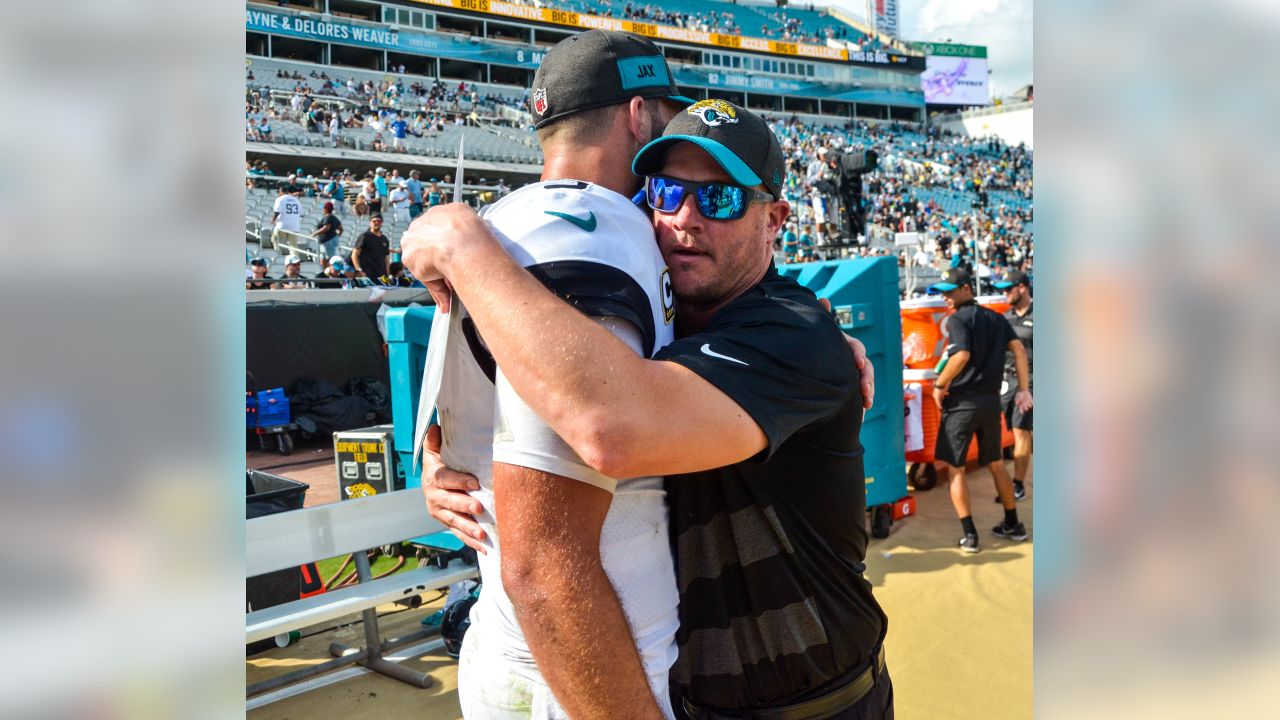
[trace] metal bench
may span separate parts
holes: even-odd
[[[442,531],[444,527],[428,516],[420,490],[416,488],[250,519],[246,524],[246,576],[252,576],[352,553],[360,583],[246,614],[246,644],[298,629],[334,620],[357,612],[363,612],[364,646],[356,650],[333,643],[329,649],[333,660],[252,685],[247,690],[248,698],[355,663],[377,672],[425,689],[431,684],[431,677],[385,659],[382,653],[432,635],[437,630],[426,630],[384,643],[380,636],[375,608],[380,604],[403,600],[477,576],[478,568],[458,562],[442,568],[430,566],[373,580],[366,550]]]

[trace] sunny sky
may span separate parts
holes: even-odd
[[[987,46],[991,85],[993,97],[1000,97],[1033,82],[1032,0],[899,0],[900,34],[904,40],[923,41],[950,41],[955,43]],[[843,8],[860,18],[865,16],[866,0],[815,0],[815,6],[833,5]],[[807,0],[792,0],[799,7],[807,6]]]

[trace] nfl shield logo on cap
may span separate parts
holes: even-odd
[[[545,115],[548,107],[545,88],[538,88],[533,95],[533,110],[540,116]]]

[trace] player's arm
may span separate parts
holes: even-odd
[[[600,535],[613,495],[594,485],[536,470],[494,462],[493,471],[497,523],[502,535],[502,580],[539,670],[567,714],[575,719],[662,718],[651,689],[621,604],[604,570],[600,555]]]
[[[1007,347],[1014,354],[1018,385],[1018,390],[1015,396],[1015,402],[1020,410],[1025,412],[1033,408],[1033,399],[1029,388],[1031,375],[1027,354],[1024,346],[1019,339],[1010,340]]]
[[[675,363],[642,359],[606,329],[560,300],[511,258],[471,209],[458,205],[431,210],[408,229],[400,245],[415,276],[428,281],[446,275],[473,318],[493,355],[521,396],[591,468],[615,478],[673,474],[728,465],[754,455],[766,446],[765,433],[739,405],[695,372]]]

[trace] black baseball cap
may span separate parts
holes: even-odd
[[[632,172],[640,176],[656,174],[667,151],[679,142],[690,142],[707,151],[736,183],[749,187],[762,184],[777,198],[781,200],[783,182],[786,174],[785,159],[777,138],[762,118],[735,104],[719,99],[700,100],[678,114],[667,125],[663,136],[642,147],[633,160]]]
[[[960,286],[972,284],[972,278],[969,272],[965,268],[958,267],[947,270],[944,274],[941,281],[932,285],[931,289],[943,292],[949,292],[958,289]]]
[[[562,117],[580,111],[624,103],[634,96],[664,98],[687,105],[693,103],[692,99],[680,95],[665,59],[658,47],[648,39],[630,33],[594,29],[575,34],[559,42],[549,50],[535,74],[533,85],[532,108],[538,119],[534,128],[540,128]]]
[[[994,287],[1002,290],[1007,289],[1019,284],[1030,285],[1030,279],[1024,271],[1014,270],[1007,273],[998,281],[994,283]]]

